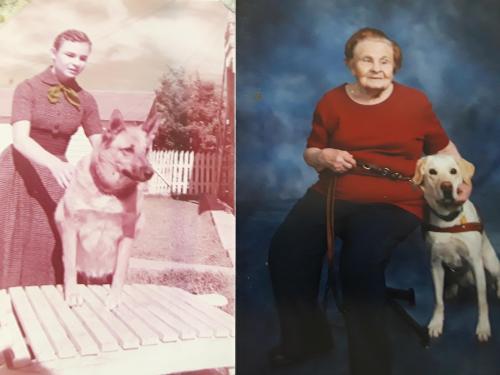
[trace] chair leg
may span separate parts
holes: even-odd
[[[390,305],[393,310],[407,323],[417,336],[422,346],[426,348],[429,347],[430,341],[430,336],[429,338],[427,327],[421,325],[395,300],[403,300],[409,303],[410,306],[415,306],[416,302],[414,289],[412,288],[406,290],[402,289],[386,288],[386,292],[388,299]]]

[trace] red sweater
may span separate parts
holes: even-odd
[[[345,84],[328,91],[317,104],[314,114],[311,132],[307,141],[307,147],[325,148],[330,147],[350,152],[357,159],[382,167],[387,167],[406,176],[413,176],[417,160],[424,154],[433,154],[447,146],[449,139],[432,109],[432,105],[424,94],[417,90],[394,82],[394,89],[390,97],[380,104],[372,105],[361,105],[350,99],[345,91]],[[344,173],[338,178],[336,190],[336,199],[358,202],[373,203],[387,203],[396,205],[422,218],[424,202],[422,192],[406,181],[397,181],[386,178],[361,175],[352,173]],[[313,185],[314,189],[326,195],[328,185],[328,173],[321,172],[317,183]]]

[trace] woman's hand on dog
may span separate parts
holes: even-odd
[[[59,160],[53,166],[49,167],[49,169],[59,185],[65,189],[68,187],[71,180],[74,174],[75,167],[70,163]]]

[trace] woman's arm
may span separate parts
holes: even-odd
[[[459,159],[461,158],[461,156],[458,150],[452,141],[449,141],[448,145],[442,149],[437,152],[437,154],[444,154],[452,156]]]
[[[305,149],[303,156],[306,163],[317,171],[320,172],[326,168],[338,173],[342,173],[346,172],[355,166],[356,166],[356,162],[353,156],[349,152],[331,148],[326,148],[322,149],[314,147],[310,147]]]
[[[472,192],[472,184],[466,184],[464,181],[458,188],[458,201],[463,203],[468,200]],[[452,156],[458,159],[462,158],[459,152],[454,143],[450,141],[447,146],[437,152],[437,154],[443,154]]]
[[[100,144],[102,138],[102,134],[92,134],[94,135],[90,135],[88,138],[91,144],[94,149],[98,147]]]
[[[46,150],[29,136],[31,124],[28,120],[24,120],[13,123],[12,127],[13,141],[14,148],[31,161],[46,167],[49,169],[56,180],[63,189],[67,187],[72,176],[74,167],[70,164],[61,160]]]

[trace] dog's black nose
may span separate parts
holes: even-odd
[[[143,178],[143,181],[149,180],[153,175],[154,173],[153,169],[150,167],[146,166],[141,169],[141,173]]]
[[[451,196],[452,194],[453,187],[451,183],[452,182],[442,182],[440,185],[440,187],[442,191],[445,196]]]

